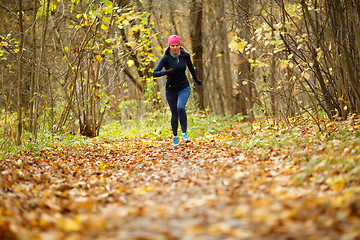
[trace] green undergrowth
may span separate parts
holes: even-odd
[[[105,139],[112,139],[120,137],[145,137],[160,141],[166,140],[171,138],[173,134],[172,133],[170,121],[171,117],[169,112],[164,110],[146,114],[144,117],[139,120],[130,120],[121,123],[117,122],[113,122],[102,127],[99,137]],[[187,111],[188,119],[188,133],[190,137],[201,137],[207,135],[223,134],[233,129],[234,124],[240,124],[246,117],[242,115],[228,116],[223,117],[203,112],[193,111]],[[178,134],[181,133],[180,123],[179,125]]]
[[[339,192],[346,188],[353,188],[360,193],[360,170],[359,166],[360,162],[360,120],[357,116],[353,116],[346,120],[336,120],[332,121],[327,119],[318,120],[316,123],[310,119],[306,118],[300,118],[290,124],[283,121],[266,120],[259,122],[254,122],[250,125],[252,129],[250,134],[239,131],[230,138],[228,143],[249,153],[254,158],[260,158],[265,160],[274,162],[283,161],[289,166],[294,167],[293,176],[298,184],[324,184],[330,188],[337,192]]]
[[[229,143],[235,146],[245,149],[252,149],[256,148],[261,149],[265,149],[308,148],[311,146],[315,148],[325,148],[328,146],[332,146],[333,143],[340,143],[345,146],[357,145],[360,140],[360,119],[354,116],[346,120],[335,120],[333,121],[326,119],[319,120],[315,123],[311,118],[302,117],[291,121],[268,119],[251,123],[251,131],[244,131],[245,125],[240,126],[244,129],[238,129],[237,135],[233,137]]]
[[[27,152],[31,152],[35,155],[39,154],[40,150],[50,150],[58,148],[72,148],[80,150],[85,147],[89,144],[89,139],[81,135],[76,135],[65,133],[56,134],[48,132],[39,132],[38,136],[36,141],[34,141],[32,136],[28,133],[23,134],[22,138],[22,142],[21,146],[18,146],[13,143],[8,144],[6,148],[0,150],[0,159],[2,160],[11,157],[20,155]]]
[[[330,150],[355,154],[360,154],[360,120],[354,116],[345,121],[332,121],[325,119],[315,122],[311,119],[303,116],[296,119],[277,120],[273,119],[267,119],[252,122],[246,121],[246,117],[242,115],[228,116],[218,116],[211,113],[188,110],[188,132],[190,137],[202,137],[211,135],[216,137],[219,142],[244,150],[244,151],[258,149],[261,153],[265,155],[276,149],[288,149],[294,154],[301,155],[305,160],[311,152]],[[39,132],[37,141],[33,141],[30,134],[24,134],[21,147],[11,144],[5,148],[0,149],[0,159],[30,151],[35,153],[42,149],[50,149],[60,147],[64,147],[80,149],[95,141],[100,142],[113,142],[121,138],[133,137],[146,138],[157,141],[162,141],[171,139],[172,135],[170,120],[171,116],[169,111],[163,109],[145,114],[140,120],[128,120],[120,123],[115,121],[102,126],[99,137],[91,139],[78,135],[66,134],[68,133],[55,134],[47,132]]]
[[[171,139],[172,135],[170,120],[171,119],[170,112],[164,109],[148,113],[138,120],[129,120],[121,122],[114,121],[102,126],[99,136],[92,139],[79,135],[75,135],[67,133],[52,133],[43,131],[39,131],[36,142],[29,132],[22,135],[22,146],[16,146],[14,142],[4,141],[7,145],[0,149],[0,158],[3,159],[16,155],[20,155],[25,152],[32,152],[36,155],[41,150],[51,150],[59,147],[74,148],[80,150],[91,142],[112,142],[116,141],[120,138],[134,137],[143,138],[148,138],[157,141],[161,141]],[[234,127],[241,123],[245,117],[241,115],[230,116],[222,117],[207,113],[188,110],[188,132],[190,137],[200,137],[210,135],[224,134],[233,131]],[[180,133],[180,124],[179,126],[179,135]]]
[[[283,162],[287,168],[283,171],[290,171],[297,184],[322,184],[338,193],[350,189],[360,192],[360,167],[360,119],[354,116],[346,120],[334,120],[322,119],[315,123],[313,119],[302,116],[296,119],[277,120],[273,119],[264,119],[260,121],[248,122],[243,115],[227,116],[223,117],[203,112],[188,111],[188,128],[190,137],[204,139],[194,139],[195,144],[207,139],[224,145],[231,146],[241,151],[251,159],[263,160],[269,162]],[[24,134],[23,143],[20,147],[12,145],[8,148],[0,151],[0,160],[30,152],[35,156],[41,156],[47,149],[46,153],[69,148],[79,151],[93,143],[117,143],[120,139],[133,138],[143,138],[158,141],[170,140],[172,135],[170,121],[170,115],[168,111],[156,111],[145,115],[139,120],[129,120],[121,123],[117,122],[112,122],[102,127],[99,136],[95,138],[87,138],[80,135],[62,134],[53,134],[46,132],[39,133],[37,141],[32,141],[30,135]]]

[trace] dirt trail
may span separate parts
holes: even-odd
[[[263,154],[253,151],[244,152],[220,143],[219,138],[211,138],[194,139],[192,143],[172,147],[169,142],[155,142],[145,139],[124,139],[111,143],[96,143],[80,151],[62,148],[41,151],[39,155],[25,154],[19,159],[10,159],[0,163],[1,177],[0,184],[0,238],[37,239],[245,239],[360,239],[359,204],[356,197],[333,200],[335,193],[322,183],[296,182],[296,173],[301,171],[301,164],[291,161],[290,152],[273,151]]]

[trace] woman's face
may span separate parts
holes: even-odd
[[[171,52],[174,54],[178,54],[178,53],[180,50],[180,45],[178,44],[171,44],[170,47]]]

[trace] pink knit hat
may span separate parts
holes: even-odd
[[[177,44],[181,45],[180,38],[179,36],[175,35],[171,35],[170,37],[169,35],[168,42],[169,47],[171,44]]]

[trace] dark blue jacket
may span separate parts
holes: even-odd
[[[181,52],[179,57],[177,58],[172,57],[169,52],[164,54],[156,68],[155,68],[153,73],[153,77],[160,77],[166,75],[166,90],[180,90],[189,86],[189,83],[185,73],[186,67],[189,69],[194,80],[197,79],[195,71],[190,56],[187,52]],[[172,69],[176,69],[170,74],[166,70]],[[163,71],[163,67],[165,70]]]

